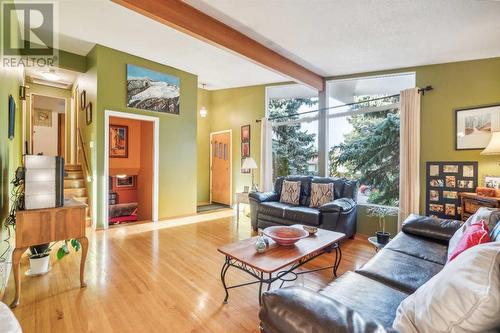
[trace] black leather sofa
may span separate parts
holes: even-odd
[[[392,326],[398,306],[404,299],[441,270],[446,262],[448,243],[453,234],[460,226],[460,221],[435,219],[427,217],[412,215],[405,222],[400,233],[360,269],[353,272],[347,272],[324,288],[317,292],[301,287],[290,287],[263,293],[262,304],[259,315],[261,322],[261,331],[267,333],[299,333],[312,332],[319,333],[334,332],[338,333],[347,332],[362,333],[379,332],[394,332]],[[500,241],[500,221],[490,233],[492,241]]]
[[[251,226],[255,231],[259,228],[264,228],[275,225],[289,225],[300,224],[316,226],[321,228],[344,233],[348,237],[352,237],[356,231],[356,222],[357,206],[356,202],[358,185],[356,181],[338,178],[330,178],[303,176],[292,176],[288,177],[280,177],[275,181],[274,191],[268,192],[253,192],[249,194]],[[317,208],[310,208],[311,183],[334,183],[334,201]],[[299,201],[300,205],[296,206],[279,202],[281,193],[282,185],[284,180],[301,182],[301,188]]]

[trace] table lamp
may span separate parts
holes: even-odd
[[[249,169],[251,170],[252,182],[252,187],[251,191],[254,192],[258,190],[255,184],[254,179],[254,169],[257,169],[257,165],[254,159],[250,157],[247,157],[243,162],[242,169]]]
[[[484,150],[479,154],[484,155],[500,155],[500,131],[498,131],[492,133],[491,138],[488,144]]]

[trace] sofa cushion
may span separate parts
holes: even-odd
[[[407,254],[419,258],[437,263],[443,265],[447,262],[447,246],[438,242],[432,241],[426,238],[400,232],[395,236],[393,240],[386,245],[385,248],[391,250]]]
[[[346,198],[350,198],[356,201],[357,197],[358,187],[358,183],[357,181],[344,179],[344,184],[341,198],[342,197]]]
[[[333,183],[334,193],[334,199],[338,199],[338,198],[342,197],[345,179],[340,178],[320,177],[315,177],[312,179],[312,183],[316,183],[323,184]]]
[[[389,286],[400,290],[409,294],[412,293],[436,274],[443,268],[443,265],[418,258],[414,256],[384,248],[380,251],[360,269],[356,270],[356,272],[385,284]]]
[[[398,309],[393,326],[401,332],[439,333],[443,332],[498,332],[500,325],[500,242],[491,242],[476,246],[465,251],[454,260],[447,264],[442,271],[421,287],[412,295],[402,302]]]
[[[332,183],[321,184],[312,182],[311,187],[311,194],[310,207],[315,208],[319,207],[326,203],[334,201],[334,193],[333,188],[334,184]]]
[[[292,207],[293,207],[291,204],[278,202],[276,201],[272,201],[270,202],[262,202],[259,207],[259,216],[263,215],[267,215],[277,217],[283,218],[284,214],[285,208]]]
[[[331,298],[362,314],[367,319],[375,320],[379,321],[387,327],[391,327],[399,304],[408,296],[408,294],[392,288],[362,275],[352,272],[347,272],[332,282],[326,287],[319,291],[321,294]]]
[[[478,245],[484,243],[490,242],[489,231],[485,220],[481,220],[472,224],[467,228],[459,241],[454,249],[450,254],[449,261],[453,260],[458,256],[465,251],[470,248]]]
[[[320,223],[320,213],[318,209],[308,207],[298,206],[293,206],[285,209],[284,213],[284,217],[286,220],[295,221],[295,223],[311,225],[318,226]]]
[[[294,205],[298,205],[299,203],[300,196],[301,182],[299,181],[290,181],[286,180],[283,182],[280,200],[281,203],[286,203]]]
[[[300,199],[299,204],[302,206],[309,206],[310,202],[311,188],[311,183],[312,177],[310,176],[290,176],[285,178],[286,181],[299,181],[301,182],[300,191]]]
[[[440,241],[447,245],[454,234],[460,227],[460,221],[443,219],[424,216],[414,214],[410,214],[405,220],[402,226],[402,231],[406,233],[424,237],[434,240]]]
[[[494,228],[490,232],[490,237],[491,241],[496,242],[500,242],[500,222],[498,222]]]

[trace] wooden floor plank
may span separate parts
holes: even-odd
[[[220,279],[220,270],[225,257],[216,250],[220,246],[252,235],[248,218],[242,216],[238,226],[231,211],[202,214],[200,217],[116,227],[108,230],[88,232],[90,243],[86,269],[87,288],[79,289],[79,255],[72,254],[58,262],[52,254],[52,270],[43,277],[22,277],[21,303],[14,311],[25,332],[193,332],[258,332],[258,302],[256,285],[230,290],[229,304],[223,305],[224,292]],[[338,274],[361,267],[375,252],[364,237],[342,242],[342,260]],[[325,285],[333,279],[331,269],[304,275],[294,283],[317,289]],[[323,256],[305,265],[304,269],[318,268],[333,263],[333,253]],[[249,275],[233,269],[226,275],[230,284],[249,280]],[[4,302],[9,303],[13,295],[13,286],[11,282],[4,296]],[[25,272],[29,265],[27,258],[23,257],[20,272]]]

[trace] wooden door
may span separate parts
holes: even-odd
[[[217,133],[212,135],[211,143],[212,147],[211,166],[211,175],[212,179],[211,186],[212,202],[228,205],[230,205],[230,169],[231,151],[230,132],[224,132],[222,133]]]

